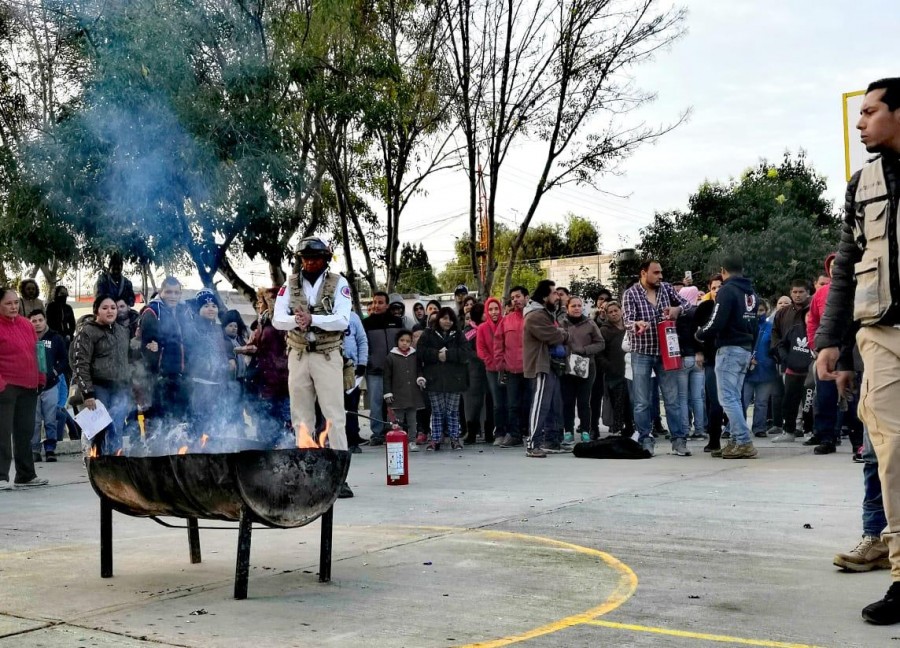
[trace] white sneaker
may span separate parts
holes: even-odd
[[[773,443],[791,443],[795,442],[796,438],[794,434],[786,432],[784,432],[772,440]]]
[[[29,481],[20,483],[15,483],[14,486],[16,488],[26,488],[30,487],[43,486],[49,483],[47,479],[35,477]]]
[[[4,480],[0,481],[0,491],[11,490],[15,489],[14,488],[13,484],[8,480]]]
[[[408,452],[412,453],[413,452],[419,452],[420,450],[419,448],[414,441],[408,443]]]

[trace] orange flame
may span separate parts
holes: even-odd
[[[116,453],[116,456],[122,456],[123,454],[123,449],[118,449]]]
[[[307,426],[302,423],[297,427],[297,447],[301,449],[323,449],[331,427],[331,422],[327,420],[325,429],[320,436],[322,443],[317,443],[316,439],[311,435]]]
[[[183,446],[178,450],[178,454],[180,455],[184,455],[188,453],[188,446]]]
[[[320,440],[319,445],[321,448],[325,448],[328,437],[331,429],[331,425],[332,425],[330,420],[326,420],[325,428],[324,429],[320,436]]]
[[[201,448],[205,448],[206,445],[209,438],[209,436],[205,434],[204,433],[201,437]]]
[[[88,454],[89,458],[97,458],[99,455],[99,451],[97,446],[96,445],[92,445]]]

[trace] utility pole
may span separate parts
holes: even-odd
[[[482,287],[485,285],[486,273],[488,257],[488,252],[490,244],[490,233],[488,225],[486,189],[485,188],[483,169],[480,163],[480,154],[477,171],[478,203],[478,230],[477,247],[476,254],[479,260],[479,273]]]

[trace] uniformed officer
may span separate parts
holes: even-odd
[[[329,247],[318,237],[308,237],[301,240],[297,248],[299,263],[295,264],[295,271],[278,293],[272,322],[276,329],[287,331],[290,406],[292,423],[295,430],[303,426],[313,435],[315,428],[315,404],[317,399],[322,413],[331,426],[328,438],[330,448],[337,450],[348,450],[345,428],[342,345],[345,331],[348,327],[352,303],[349,285],[343,277],[326,270],[332,253]]]

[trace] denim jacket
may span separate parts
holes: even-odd
[[[368,361],[368,341],[367,336],[360,318],[355,312],[351,312],[350,319],[350,324],[345,333],[344,344],[343,349],[344,357],[353,361],[354,365],[358,367],[367,365]]]

